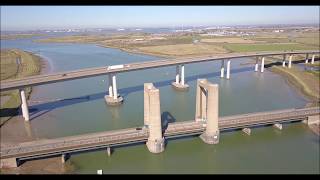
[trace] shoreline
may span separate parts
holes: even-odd
[[[54,174],[69,173],[73,171],[74,167],[71,162],[68,161],[65,165],[61,163],[61,157],[54,157],[52,158],[35,160],[31,161],[27,161],[22,164],[17,168],[0,168],[0,174]],[[39,139],[34,133],[32,128],[30,122],[25,122],[23,119],[21,114],[18,114],[9,118],[6,122],[1,125],[0,130],[0,135],[1,142],[0,147],[12,146],[16,146],[17,143],[20,143],[32,141]],[[49,73],[52,69],[51,69],[49,60],[42,56],[38,54],[32,53],[34,52],[24,51],[38,57],[40,61],[40,70],[39,74],[45,74]],[[28,101],[31,100],[33,95],[38,92],[38,87],[32,87],[29,94],[27,98]]]
[[[304,81],[300,79],[298,75],[294,75],[289,72],[288,72],[285,70],[281,69],[281,67],[271,67],[270,70],[271,72],[276,74],[279,75],[284,78],[288,85],[292,87],[297,93],[305,99],[307,100],[305,107],[315,106],[319,106],[320,101],[319,100],[319,96],[316,96],[317,92],[314,91],[316,90],[311,90],[308,84],[304,83]]]

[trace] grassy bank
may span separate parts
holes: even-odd
[[[271,44],[226,44],[224,47],[229,50],[235,52],[243,52],[262,51],[281,51],[300,50],[312,50],[317,49],[313,46],[295,43],[273,43]]]
[[[14,40],[18,39],[29,38],[37,36],[44,36],[44,34],[4,34],[6,35],[1,35],[0,38],[2,40]]]
[[[1,81],[6,80],[12,79],[16,79],[28,76],[36,75],[40,74],[41,66],[40,61],[40,57],[28,52],[23,51],[18,49],[7,49],[5,50],[1,50]],[[0,93],[1,97],[1,105],[0,112],[1,112],[0,116],[1,124],[12,117],[12,116],[17,114],[17,111],[21,103],[19,94],[19,90],[12,90],[8,91],[4,91]],[[26,95],[28,99],[31,93],[31,88],[26,88]]]
[[[319,88],[319,76],[315,75],[315,74],[308,71],[304,71],[299,69],[294,66],[293,65],[290,69],[285,67],[277,66],[271,66],[271,71],[279,74],[287,79],[294,86],[301,92],[309,99],[314,103],[318,104],[320,99],[319,94],[320,93]]]

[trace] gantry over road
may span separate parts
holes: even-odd
[[[72,71],[68,71],[59,73],[44,75],[40,75],[32,76],[24,78],[11,80],[1,81],[0,86],[0,90],[2,91],[25,88],[26,87],[40,85],[53,83],[70,80],[85,78],[102,75],[120,73],[139,70],[169,66],[203,62],[208,61],[214,61],[227,59],[228,60],[236,60],[236,58],[253,57],[260,57],[281,55],[310,54],[319,54],[319,50],[315,51],[292,51],[286,52],[282,51],[274,52],[264,52],[258,53],[254,52],[250,53],[239,53],[221,54],[214,56],[210,56],[195,58],[184,58],[170,59],[141,62],[125,64],[119,68],[111,68],[105,67],[89,68]]]

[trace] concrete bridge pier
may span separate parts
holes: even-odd
[[[155,88],[152,83],[145,83],[144,87],[146,87],[146,93],[144,97],[144,102],[147,102],[148,106],[144,106],[144,110],[145,116],[143,117],[147,118],[148,127],[149,131],[149,136],[146,144],[149,151],[153,153],[160,153],[164,151],[164,147],[165,143],[164,138],[162,134],[161,113],[160,108],[160,94],[159,89]]]
[[[274,124],[273,127],[277,129],[282,130],[283,127],[282,124],[278,123]]]
[[[65,153],[67,154],[63,154],[62,153],[61,158],[62,163],[66,163],[66,161],[70,158],[70,154],[69,154]]]
[[[242,130],[245,134],[250,135],[251,135],[251,129],[249,128],[243,128]]]
[[[220,69],[221,74],[220,77],[223,78],[224,76],[224,63],[225,65],[224,60],[221,60],[221,71]]]
[[[218,99],[219,95],[218,93],[219,89],[217,84],[213,84],[209,82],[205,79],[198,79],[197,84],[196,106],[196,118],[195,116],[196,121],[202,120],[205,125],[206,125],[206,129],[204,133],[200,135],[200,137],[205,143],[210,144],[218,144],[219,142],[219,137],[218,118],[218,114],[219,110],[218,105]]]
[[[309,54],[306,54],[305,64],[308,64],[309,62]]]
[[[29,119],[29,113],[27,101],[25,93],[25,90],[24,89],[20,89],[19,92],[20,92],[21,104],[22,113],[23,117],[25,120],[25,121],[29,121],[30,117]]]
[[[286,55],[284,53],[283,58],[282,67],[285,67],[286,61]]]
[[[315,55],[312,55],[311,64],[314,64]]]
[[[265,57],[262,57],[261,62],[261,73],[265,72],[264,71],[264,63]]]
[[[227,67],[226,78],[229,79],[230,79],[230,66],[231,62],[229,59],[227,62]]]
[[[112,151],[111,148],[112,147],[107,147],[107,152],[108,156],[111,156]]]
[[[294,55],[290,55],[289,58],[288,68],[291,68],[292,60],[292,56]]]
[[[255,69],[254,70],[256,73],[258,70],[258,57],[256,57]]]
[[[109,82],[108,89],[109,95],[107,95],[105,96],[105,100],[108,105],[118,105],[122,103],[123,101],[123,97],[120,96],[117,91],[116,79],[116,75],[114,74],[109,74]]]
[[[172,87],[176,88],[174,89],[185,91],[183,90],[188,90],[189,86],[188,84],[185,84],[185,70],[184,65],[180,65],[176,66],[176,77],[175,82],[172,82]]]

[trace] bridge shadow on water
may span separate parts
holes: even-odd
[[[167,128],[169,123],[177,122],[176,121],[176,120],[172,115],[170,112],[166,111],[161,114],[162,129],[162,133],[164,133]]]
[[[32,105],[29,106],[30,120],[33,120],[55,109],[61,108],[62,107],[76,104],[101,99],[103,99],[106,94],[108,94],[108,91],[104,92],[102,92],[94,94],[86,95],[73,98],[64,99],[56,101],[43,103]],[[144,87],[143,83],[142,85],[118,89],[119,94],[125,98],[126,97],[131,93],[141,91],[143,91]],[[220,77],[220,71],[218,72],[208,73],[195,75],[186,77],[186,82],[196,81],[197,79],[204,78]],[[153,81],[154,86],[158,88],[167,86],[171,86],[171,83],[175,80],[171,79],[169,80],[154,82]],[[251,71],[253,72],[253,67],[242,67],[244,68],[240,68],[231,70],[232,75],[233,74]]]

